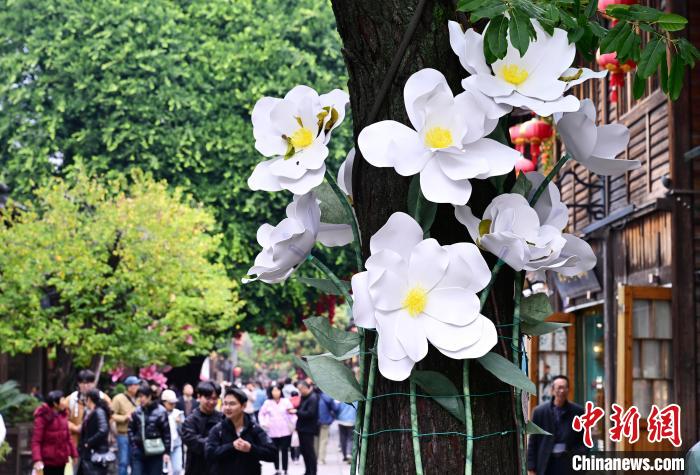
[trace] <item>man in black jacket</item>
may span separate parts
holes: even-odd
[[[298,433],[301,453],[304,459],[305,467],[305,475],[317,475],[317,459],[314,446],[314,439],[319,433],[318,404],[318,396],[308,382],[303,380],[298,383],[298,388],[301,395],[301,402],[297,410],[297,418],[296,429]]]
[[[205,446],[210,430],[223,419],[223,415],[216,410],[220,392],[219,384],[207,381],[198,383],[197,391],[199,405],[185,420],[182,427],[182,439],[187,449],[185,475],[205,475],[213,473],[205,457]]]
[[[532,419],[535,424],[553,435],[530,435],[528,443],[527,463],[528,475],[565,475],[573,473],[571,462],[573,455],[585,453],[587,449],[583,443],[583,432],[573,431],[572,422],[575,416],[581,415],[585,412],[582,406],[568,401],[569,382],[566,376],[560,375],[552,379],[552,400],[546,402],[535,408]]]
[[[128,435],[130,447],[132,473],[138,475],[153,475],[162,474],[164,464],[170,464],[171,434],[168,415],[164,407],[160,405],[158,400],[154,400],[154,392],[148,384],[142,384],[137,391],[136,395],[139,402],[139,406],[132,415],[128,428]],[[148,454],[144,447],[144,438],[151,440],[160,440],[162,444],[162,453]]]

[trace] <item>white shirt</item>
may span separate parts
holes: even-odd
[[[175,408],[168,414],[171,437],[171,450],[182,445],[182,440],[180,434],[180,428],[184,420],[184,413],[180,410]]]

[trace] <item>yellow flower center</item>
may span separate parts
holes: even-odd
[[[438,149],[445,148],[450,146],[453,142],[451,131],[448,129],[440,127],[431,127],[425,134],[424,142],[427,147]]]
[[[427,304],[428,293],[422,288],[418,286],[409,290],[403,302],[403,306],[413,318],[415,317],[424,311]]]
[[[492,224],[492,220],[485,219],[487,220],[482,220],[479,224],[478,228],[479,236],[480,237],[490,233],[490,229]]]
[[[529,74],[526,70],[514,64],[506,65],[502,67],[500,72],[502,77],[505,81],[517,86],[524,82],[528,78]]]
[[[304,148],[308,146],[312,143],[314,139],[314,135],[312,131],[305,127],[301,127],[295,131],[289,139],[292,146],[297,150]]]

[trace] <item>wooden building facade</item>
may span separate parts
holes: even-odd
[[[597,429],[598,448],[612,450],[671,450],[671,444],[650,444],[646,438],[646,418],[653,403],[662,408],[671,403],[680,404],[683,448],[687,449],[700,439],[700,374],[697,370],[700,360],[700,214],[696,209],[696,200],[700,200],[700,157],[692,159],[700,143],[700,66],[687,75],[679,101],[670,102],[661,90],[659,78],[653,75],[647,82],[644,96],[638,100],[632,98],[630,73],[615,102],[609,99],[608,79],[588,82],[576,87],[578,97],[592,99],[596,105],[599,123],[622,123],[631,130],[629,146],[618,158],[641,161],[641,167],[618,177],[599,177],[571,160],[558,176],[562,199],[569,207],[569,231],[590,242],[599,259],[594,272],[564,280],[550,279],[546,286],[553,296],[557,312],[551,320],[571,323],[570,327],[532,341],[530,373],[540,393],[539,403],[547,399],[548,385],[554,374],[566,374],[572,382],[571,399],[577,402],[593,401],[610,415],[611,404],[616,402],[626,408],[636,405],[642,414],[640,439],[635,445],[623,444],[614,445],[608,440],[609,416]],[[700,25],[700,9],[691,8],[688,0],[663,2],[651,0],[648,5],[669,10],[688,17],[690,25]],[[688,30],[689,41],[700,45],[700,28],[696,26]]]

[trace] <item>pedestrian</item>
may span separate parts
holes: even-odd
[[[316,393],[319,397],[318,406],[319,430],[319,435],[317,439],[316,453],[320,464],[325,464],[328,440],[330,431],[330,426],[334,421],[336,417],[336,406],[334,400],[327,394],[321,391],[320,388],[316,388]]]
[[[182,393],[178,401],[177,409],[183,411],[185,418],[191,414],[194,409],[198,407],[198,401],[193,397],[194,393],[194,387],[188,383],[183,386]]]
[[[319,434],[318,413],[318,396],[314,391],[312,385],[308,382],[303,380],[298,383],[298,388],[301,395],[301,402],[296,412],[298,417],[296,425],[296,429],[298,434],[301,454],[304,459],[305,469],[305,475],[317,475],[317,459],[314,446],[314,438]]]
[[[261,461],[273,462],[277,454],[276,447],[262,428],[256,424],[252,417],[243,411],[248,401],[247,396],[240,388],[230,387],[225,390],[222,407],[225,418],[210,431],[206,444],[206,455],[208,460],[213,466],[213,473],[217,475],[239,474],[244,475],[261,475]]]
[[[254,403],[256,395],[255,390],[255,386],[252,381],[248,381],[245,386],[241,388],[247,397],[247,402],[244,407],[244,412],[254,418],[255,416],[255,410]]]
[[[124,384],[126,387],[125,391],[115,396],[111,404],[112,414],[112,419],[115,420],[117,433],[116,438],[118,450],[118,475],[128,475],[128,470],[130,466],[130,454],[128,432],[128,426],[133,413],[137,407],[136,394],[141,381],[137,376],[130,376],[125,379]]]
[[[182,428],[182,438],[187,450],[185,475],[206,475],[214,472],[209,470],[209,466],[205,457],[205,446],[210,430],[223,419],[223,415],[215,410],[219,400],[220,386],[214,382],[205,381],[199,383],[196,389],[199,405],[184,422]]]
[[[284,380],[284,385],[282,390],[283,394],[283,397],[288,399],[292,396],[292,392],[298,391],[297,390],[296,386],[292,383],[292,379],[288,377]]]
[[[529,436],[527,452],[527,463],[528,475],[565,475],[573,473],[571,462],[573,455],[586,453],[587,449],[583,443],[583,432],[573,431],[572,422],[575,417],[584,413],[583,407],[567,400],[569,388],[569,381],[566,376],[560,375],[552,378],[552,399],[537,406],[533,413],[532,422],[553,435],[546,435],[534,434]]]
[[[88,369],[84,369],[78,372],[77,378],[78,386],[78,390],[70,394],[68,398],[68,423],[72,436],[74,444],[79,448],[79,439],[82,428],[82,424],[87,414],[86,396],[87,392],[95,388],[96,384],[96,376],[94,372]],[[101,399],[107,402],[108,406],[111,402],[110,398],[104,393],[100,391],[99,394]],[[77,468],[80,463],[76,463]],[[79,454],[82,452],[78,450]]]
[[[262,406],[268,398],[268,391],[265,390],[260,382],[255,382],[255,396],[253,401],[253,405],[255,413],[256,420],[258,420],[258,415],[260,410]]]
[[[132,475],[162,475],[164,466],[170,464],[171,434],[167,411],[155,397],[153,389],[150,385],[142,383],[137,390],[138,406],[132,415],[128,430],[131,458]]]
[[[183,467],[183,445],[181,435],[181,427],[184,421],[184,412],[176,408],[178,398],[173,390],[167,389],[161,395],[161,399],[168,414],[171,436],[171,455],[170,453],[171,466],[170,475],[181,475]]]
[[[106,475],[111,464],[117,459],[109,448],[109,421],[111,410],[108,403],[102,396],[99,390],[92,388],[85,393],[85,416],[81,428],[78,450],[80,459],[78,471],[78,475]]]
[[[353,437],[353,431],[357,412],[354,405],[343,402],[339,402],[336,406],[336,411],[338,423],[340,443],[340,447],[343,457],[343,461],[349,462],[352,451]]]
[[[68,427],[68,413],[62,403],[63,399],[63,392],[59,390],[49,392],[44,402],[34,411],[34,422],[31,445],[33,466],[34,470],[45,475],[64,475],[65,467],[71,457],[77,459],[78,455]]]
[[[268,398],[262,406],[259,412],[259,423],[271,438],[277,449],[278,455],[274,461],[275,471],[275,475],[280,475],[280,463],[279,459],[281,454],[281,465],[284,475],[287,475],[288,465],[288,452],[291,445],[292,434],[295,429],[297,416],[293,414],[294,409],[289,400],[282,397],[282,387],[279,385],[273,385],[269,387],[267,392]]]

